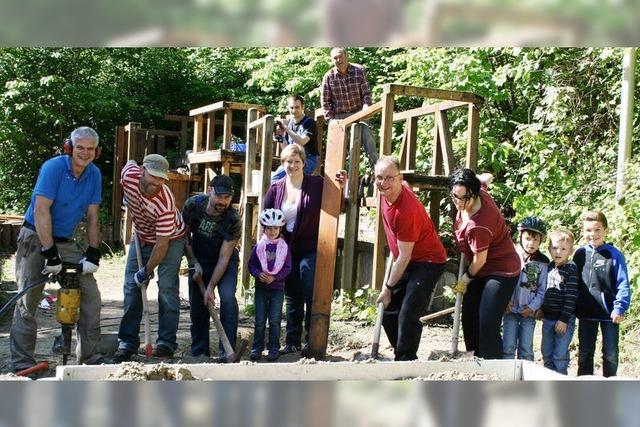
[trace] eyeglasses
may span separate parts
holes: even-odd
[[[466,195],[462,197],[460,197],[453,193],[450,193],[450,197],[455,201],[465,202],[465,203],[471,200],[472,196]]]
[[[380,183],[385,182],[383,183],[388,183],[392,181],[395,178],[401,174],[395,174],[397,175],[389,176],[385,176],[387,177],[381,176],[375,176],[375,178],[376,182]]]

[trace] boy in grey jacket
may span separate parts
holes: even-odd
[[[535,326],[535,314],[541,307],[544,297],[549,259],[538,250],[546,233],[546,225],[539,217],[526,217],[518,224],[519,238],[519,244],[516,250],[521,259],[522,269],[518,285],[516,287],[503,317],[503,359],[514,359],[517,351],[517,358],[533,361],[534,357],[533,346],[533,341]]]

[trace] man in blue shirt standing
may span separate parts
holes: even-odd
[[[67,263],[82,264],[82,273],[79,280],[81,293],[80,314],[77,330],[76,364],[95,364],[103,362],[101,356],[95,353],[100,337],[100,320],[101,298],[93,273],[97,272],[101,255],[98,248],[100,241],[98,218],[102,180],[100,170],[92,163],[95,158],[99,140],[98,134],[90,127],[79,127],[72,132],[66,155],[58,156],[46,161],[41,168],[17,241],[16,268],[16,278],[19,291],[32,284],[44,281],[48,275],[61,273],[63,261]],[[36,362],[34,356],[37,334],[36,311],[45,283],[28,290],[16,304],[10,334],[10,349],[14,370],[19,371],[34,366]],[[86,216],[88,249],[83,250],[73,237],[77,224]]]

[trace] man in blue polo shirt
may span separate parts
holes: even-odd
[[[95,351],[100,338],[100,320],[101,298],[93,273],[97,271],[101,254],[98,248],[100,241],[98,218],[102,180],[100,170],[92,163],[95,158],[99,140],[98,134],[90,127],[80,127],[71,132],[69,154],[55,157],[46,161],[41,168],[17,241],[16,268],[16,278],[19,291],[32,284],[45,281],[47,275],[60,273],[63,262],[81,264],[83,272],[80,276],[81,304],[77,332],[76,364],[92,364],[101,363],[102,359]],[[10,332],[10,349],[14,370],[19,371],[35,365],[34,353],[37,334],[36,309],[41,298],[44,283],[27,291],[16,305]],[[86,215],[88,248],[84,251],[73,239],[76,226]]]

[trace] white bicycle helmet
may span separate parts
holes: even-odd
[[[262,211],[259,216],[259,220],[261,225],[266,226],[278,226],[280,227],[285,226],[286,222],[284,215],[282,211],[278,209],[269,208]]]

